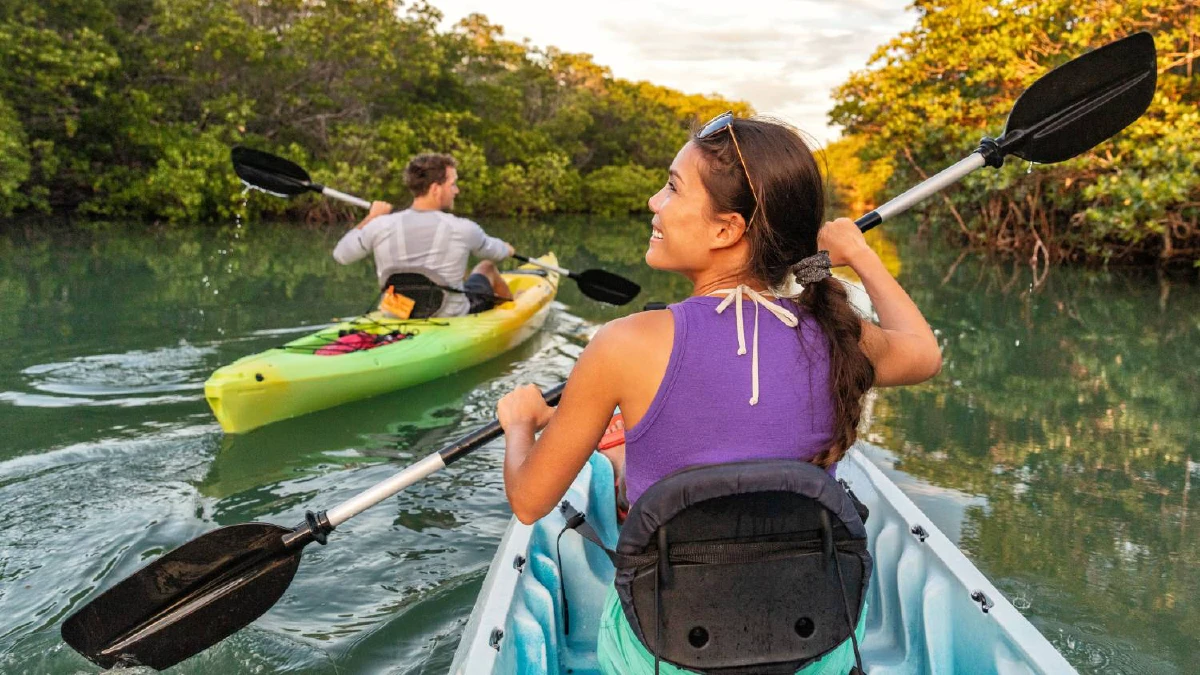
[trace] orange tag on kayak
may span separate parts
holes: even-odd
[[[389,286],[380,304],[380,309],[399,319],[405,319],[409,318],[415,305],[414,300],[402,294],[394,292],[394,287]]]

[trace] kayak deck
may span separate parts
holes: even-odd
[[[1073,674],[1074,669],[927,517],[856,448],[839,464],[838,473],[870,509],[867,525],[869,548],[875,562],[869,587],[866,633],[861,652],[869,674],[934,673],[1012,674],[1019,673]],[[528,527],[512,519],[490,567],[450,669],[454,675],[572,673],[581,675],[599,673],[594,652],[601,608],[614,572],[605,554],[573,532],[562,536],[562,568],[555,557],[555,541],[564,523],[557,510]],[[580,473],[564,498],[583,512],[607,545],[614,546],[617,538],[612,469],[608,461],[596,453]],[[559,586],[562,569],[571,612],[571,635],[563,636]],[[921,535],[911,532],[920,525]]]
[[[490,311],[458,317],[402,320],[384,318],[380,312],[373,312],[324,329],[276,348],[242,358],[217,370],[205,384],[205,398],[226,433],[243,433],[270,423],[416,385],[482,363],[518,346],[542,327],[557,289],[559,275],[524,264],[518,271],[504,274],[514,298]],[[374,348],[333,355],[318,355],[313,352],[338,340],[339,332],[348,330],[384,334],[399,330],[406,338]],[[538,259],[549,264],[557,264],[553,253]]]

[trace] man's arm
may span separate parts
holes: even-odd
[[[371,243],[364,236],[363,228],[378,216],[391,213],[393,208],[389,202],[375,201],[372,205],[366,217],[358,224],[344,235],[335,247],[333,254],[334,260],[343,265],[352,263],[362,259],[368,255],[372,249]]]
[[[515,251],[511,245],[501,239],[487,235],[482,228],[476,223],[467,219],[460,219],[469,225],[470,230],[468,240],[471,253],[480,258],[498,262],[512,256]]]

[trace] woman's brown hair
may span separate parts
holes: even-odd
[[[817,252],[817,234],[824,222],[824,185],[816,159],[797,131],[784,124],[767,120],[737,118],[730,123],[745,164],[744,169],[731,133],[715,133],[691,140],[706,159],[700,173],[715,214],[737,212],[746,222],[750,252],[745,275],[777,290],[788,286],[792,265]],[[834,438],[832,446],[812,460],[825,469],[840,460],[856,439],[863,398],[874,382],[874,368],[860,346],[862,328],[859,315],[850,304],[843,284],[832,277],[806,286],[797,300],[815,319],[830,344],[830,383],[834,399]]]

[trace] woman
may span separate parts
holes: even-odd
[[[626,439],[624,475],[628,500],[632,504],[650,485],[674,471],[698,464],[788,458],[813,462],[831,471],[855,439],[863,397],[870,387],[913,384],[933,377],[941,368],[940,346],[917,307],[887,271],[852,221],[843,218],[824,224],[824,188],[815,158],[797,133],[783,124],[757,119],[737,119],[727,113],[711,121],[681,149],[671,165],[668,183],[648,201],[654,215],[646,260],[651,267],[683,274],[694,284],[691,297],[665,310],[638,313],[606,324],[577,360],[557,410],[547,406],[534,385],[519,387],[499,401],[498,416],[506,434],[505,487],[513,511],[523,523],[532,523],[552,510],[589,457],[618,406],[623,414]],[[828,276],[829,268],[845,265],[860,276],[879,316],[879,326],[861,319],[849,304],[842,283]],[[601,633],[602,662],[613,632],[629,631],[611,593]],[[781,298],[773,289],[787,288],[793,275],[805,288],[796,300]],[[635,664],[608,662],[610,672],[629,672]]]

